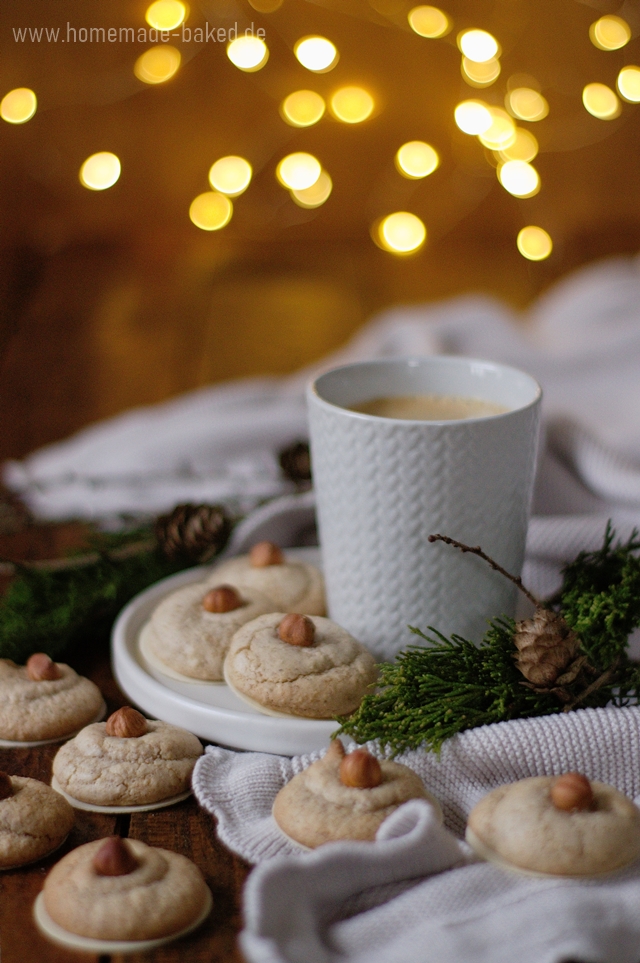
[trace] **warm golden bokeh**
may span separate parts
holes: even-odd
[[[479,63],[487,62],[492,60],[499,56],[500,49],[497,41],[491,34],[486,31],[478,29],[471,29],[462,32],[458,37],[458,44],[459,48],[465,57],[472,61]]]
[[[298,206],[305,209],[314,209],[323,205],[331,195],[333,186],[332,181],[329,175],[326,171],[322,170],[317,180],[310,187],[299,190],[291,190],[290,192],[293,199]]]
[[[371,94],[363,88],[355,86],[348,86],[338,89],[331,97],[330,102],[331,112],[336,119],[349,124],[357,124],[369,119],[374,109],[375,103]]]
[[[2,99],[0,103],[0,116],[7,122],[13,124],[22,124],[27,122],[35,115],[37,108],[37,98],[34,92],[28,88],[17,88],[8,92]]]
[[[307,69],[313,72],[324,73],[334,68],[338,61],[338,52],[334,44],[325,37],[317,36],[308,36],[297,41],[294,47],[294,52],[299,62]]]
[[[88,157],[81,166],[79,176],[81,183],[89,189],[97,191],[105,190],[113,186],[119,179],[121,172],[121,164],[119,158],[113,152],[98,152]]]
[[[291,190],[305,190],[312,187],[320,177],[322,170],[320,162],[312,155],[306,152],[295,152],[282,159],[277,166],[276,175],[281,184]]]
[[[161,31],[170,31],[175,29],[182,24],[185,19],[187,12],[187,6],[179,0],[157,0],[148,7],[145,15],[145,19],[150,26]]]
[[[481,62],[477,62],[463,56],[461,63],[461,70],[463,78],[470,86],[481,87],[486,87],[492,85],[498,78],[501,72],[501,68],[499,60],[494,58]]]
[[[192,202],[189,209],[189,217],[193,224],[205,231],[218,231],[227,225],[231,219],[233,212],[233,204],[226,195],[213,191],[209,191],[198,195]]]
[[[618,49],[626,45],[631,38],[631,30],[628,23],[620,17],[613,15],[608,15],[602,17],[591,25],[589,35],[593,44],[600,49],[609,51]]]
[[[181,55],[179,50],[172,46],[163,44],[150,48],[135,61],[134,72],[137,78],[146,84],[157,84],[165,82],[175,75],[181,63]]]
[[[582,98],[584,106],[588,112],[599,119],[606,120],[611,120],[617,117],[621,111],[621,106],[619,100],[614,91],[605,84],[594,82],[585,86],[582,93]]]
[[[250,36],[240,36],[230,42],[227,47],[227,55],[229,59],[236,67],[244,72],[254,72],[263,68],[267,62],[269,55],[268,47],[260,37],[248,35]]]
[[[543,120],[549,114],[549,105],[545,98],[537,91],[531,88],[523,87],[518,87],[510,90],[505,99],[506,106],[513,116],[524,121],[535,122]]]
[[[628,66],[621,69],[618,75],[617,81],[617,85],[619,93],[629,103],[640,103],[640,67],[634,66]]]
[[[425,226],[421,219],[412,213],[404,211],[400,211],[391,214],[383,218],[377,226],[377,236],[380,246],[391,253],[403,255],[415,253],[425,244],[427,234]]]
[[[528,260],[537,261],[543,260],[550,256],[553,248],[552,240],[547,231],[537,226],[530,225],[521,229],[517,236],[517,246],[520,253]]]
[[[451,30],[452,24],[447,14],[438,8],[427,5],[422,5],[411,9],[408,15],[408,21],[413,31],[422,37],[435,39],[444,36]]]
[[[325,113],[326,106],[323,97],[315,91],[305,89],[296,91],[288,95],[281,104],[281,115],[286,122],[295,127],[309,127],[319,122]]]
[[[480,135],[489,129],[493,122],[493,117],[489,108],[486,104],[476,100],[466,100],[457,105],[454,112],[454,117],[456,125],[465,133],[471,135]]]
[[[440,159],[437,151],[430,145],[422,141],[412,141],[404,144],[400,147],[395,156],[396,167],[402,175],[410,179],[421,179],[433,173],[439,165]]]
[[[525,161],[517,160],[510,160],[500,165],[497,171],[499,180],[503,187],[511,194],[517,197],[525,198],[534,196],[540,189],[540,178],[534,167]]]

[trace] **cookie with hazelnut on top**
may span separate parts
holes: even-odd
[[[144,807],[166,805],[189,793],[191,776],[195,763],[204,750],[198,738],[186,730],[168,723],[147,719],[133,707],[125,706],[115,712],[103,723],[96,723],[85,728],[73,739],[60,748],[54,758],[52,785],[64,794],[71,803],[79,808]]]
[[[279,546],[272,542],[262,541],[254,545],[249,554],[233,558],[217,566],[207,581],[211,584],[221,581],[231,584],[240,590],[254,590],[268,597],[272,603],[270,611],[291,612],[309,615],[325,615],[326,607],[324,580],[321,572],[316,566],[288,557]]]
[[[273,603],[267,596],[252,588],[238,588],[221,578],[185,586],[171,593],[159,603],[141,634],[140,642],[143,655],[161,671],[180,674],[188,679],[216,682],[223,681],[222,667],[232,636],[244,624],[262,614],[273,611]]]
[[[233,636],[224,665],[224,677],[230,688],[242,699],[264,713],[319,719],[328,719],[354,711],[378,677],[374,659],[367,649],[338,624],[325,617],[276,612],[262,615],[241,627]]]
[[[284,834],[303,846],[313,848],[332,841],[351,839],[356,840],[373,840],[382,822],[402,804],[413,798],[426,799],[433,807],[441,821],[442,815],[438,802],[425,788],[419,776],[407,766],[391,761],[380,761],[362,747],[347,754],[341,742],[335,739],[322,758],[297,775],[278,792],[273,805],[273,818]]]
[[[494,789],[475,806],[469,815],[466,833],[467,840],[478,855],[505,868],[534,875],[553,875],[571,877],[587,877],[612,872],[640,859],[640,811],[629,798],[610,785],[589,779],[581,773],[568,772],[560,775],[532,777]]]
[[[56,741],[68,738],[84,726],[102,717],[105,707],[101,692],[93,682],[79,675],[69,665],[54,662],[47,654],[40,652],[31,655],[23,667],[8,659],[0,659],[0,740],[13,743],[37,744],[41,742]]]

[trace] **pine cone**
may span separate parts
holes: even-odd
[[[187,503],[176,506],[171,513],[158,517],[155,524],[155,532],[160,548],[168,559],[190,562],[205,562],[222,550],[228,540],[231,530],[231,521],[224,507],[217,505],[197,505]]]
[[[546,608],[537,607],[532,618],[517,623],[513,641],[518,651],[516,665],[526,679],[536,687],[549,687],[559,682],[576,658],[580,645],[580,640],[570,628],[562,616]]]
[[[309,443],[298,441],[282,449],[279,454],[279,463],[283,473],[286,478],[297,483],[310,481],[312,476]]]

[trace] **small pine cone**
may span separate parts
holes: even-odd
[[[537,607],[532,618],[517,623],[513,641],[517,649],[516,664],[526,679],[536,687],[552,687],[576,658],[580,645],[580,640],[570,628],[562,616],[546,608]]]
[[[222,550],[228,540],[231,530],[231,520],[223,507],[218,505],[196,505],[188,503],[178,505],[171,513],[158,517],[155,526],[155,532],[160,548],[168,559],[190,562],[205,562]]]
[[[312,476],[309,444],[305,442],[299,441],[288,446],[281,450],[278,457],[280,466],[283,473],[286,478],[297,483],[310,481]]]

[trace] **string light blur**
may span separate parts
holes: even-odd
[[[435,39],[446,35],[452,29],[452,23],[449,18],[443,11],[436,7],[426,5],[422,5],[412,9],[408,15],[408,21],[413,31],[422,37]]]
[[[429,144],[421,141],[412,141],[404,144],[400,147],[395,156],[396,167],[402,175],[410,179],[420,179],[426,177],[435,171],[439,165],[439,156],[436,150]]]
[[[236,197],[242,194],[250,184],[252,176],[252,168],[250,163],[242,157],[234,155],[228,155],[217,160],[209,170],[209,181],[214,190],[231,197]]]
[[[220,230],[228,224],[233,214],[233,206],[231,200],[225,195],[212,191],[200,194],[192,201],[189,211],[189,216],[192,223],[202,230],[211,231]]]
[[[461,32],[457,38],[459,48],[465,57],[472,61],[479,63],[489,61],[495,58],[499,55],[499,45],[497,41],[491,34],[486,31],[478,29],[472,29]]]
[[[425,243],[427,233],[425,225],[420,218],[410,212],[403,211],[393,213],[383,218],[377,226],[376,234],[378,243],[384,250],[397,254],[409,254],[417,252]]]
[[[511,145],[501,148],[498,152],[499,159],[502,161],[515,160],[530,162],[537,156],[539,148],[538,142],[534,135],[529,131],[523,128],[515,127],[515,140]]]
[[[493,122],[493,117],[488,107],[480,101],[474,100],[468,100],[462,102],[455,107],[454,116],[455,122],[459,129],[465,133],[471,135],[478,135],[484,133],[490,127]]]
[[[37,100],[36,95],[30,88],[16,88],[7,93],[0,103],[0,116],[7,122],[13,124],[22,124],[27,122],[35,115],[37,108]]]
[[[295,152],[284,157],[279,163],[276,170],[276,175],[281,184],[291,190],[301,191],[312,187],[320,176],[322,169],[320,162],[311,154],[304,152]]]
[[[461,70],[464,80],[472,86],[479,87],[485,87],[493,84],[500,74],[501,70],[500,62],[495,58],[480,63],[473,61],[468,58],[463,56],[461,64]]]
[[[489,128],[478,135],[478,138],[483,145],[489,149],[498,151],[507,148],[516,142],[516,128],[512,119],[505,111],[500,108],[494,107],[488,107],[489,111],[492,118],[492,122]]]
[[[169,31],[174,29],[181,25],[185,19],[187,14],[187,10],[186,5],[178,0],[157,0],[148,7],[145,15],[145,19],[150,26],[161,31]]]
[[[553,243],[551,238],[547,231],[537,226],[530,225],[521,229],[517,236],[517,246],[520,253],[529,260],[538,261],[546,259],[551,254],[553,247]]]
[[[321,95],[311,90],[301,90],[290,93],[281,104],[281,115],[286,122],[295,127],[308,127],[317,123],[325,113],[325,102]]]
[[[329,175],[323,168],[317,180],[311,187],[301,190],[290,190],[291,195],[296,204],[303,208],[311,209],[319,207],[325,203],[331,194],[333,185]]]
[[[244,35],[236,38],[227,45],[227,55],[230,61],[239,69],[245,72],[254,72],[264,68],[270,54],[266,45],[258,36]]]
[[[335,118],[345,123],[354,124],[361,123],[370,117],[375,105],[374,100],[370,93],[364,89],[356,86],[349,86],[338,89],[332,96],[330,102],[331,112]]]
[[[331,41],[321,36],[308,36],[297,41],[294,47],[294,53],[299,62],[308,70],[318,73],[324,73],[334,68],[338,62],[339,56],[337,49]]]
[[[614,50],[619,49],[627,44],[631,38],[631,30],[628,23],[620,17],[613,15],[608,15],[602,17],[591,25],[589,32],[590,39],[595,46],[602,50]]]
[[[158,84],[169,80],[177,71],[181,62],[181,55],[179,50],[172,46],[163,44],[151,48],[143,53],[136,61],[134,67],[134,74],[141,81],[148,84]]]
[[[549,105],[545,98],[537,91],[528,87],[517,87],[509,92],[504,100],[510,113],[519,119],[531,122],[536,122],[545,118],[549,112]]]
[[[540,190],[540,178],[535,168],[525,161],[517,160],[510,160],[500,165],[497,170],[499,181],[508,192],[515,196],[523,198],[534,196]]]
[[[628,66],[621,69],[618,75],[617,82],[618,91],[625,100],[632,103],[636,103],[640,102],[640,68],[636,66]]]
[[[588,112],[598,119],[607,120],[613,119],[619,115],[621,111],[621,106],[618,98],[614,91],[606,85],[599,83],[592,83],[585,86],[582,93],[583,104]]]
[[[121,171],[121,164],[118,156],[110,152],[98,152],[88,157],[81,166],[79,174],[80,181],[86,188],[97,191],[105,190],[111,187],[118,181]]]

